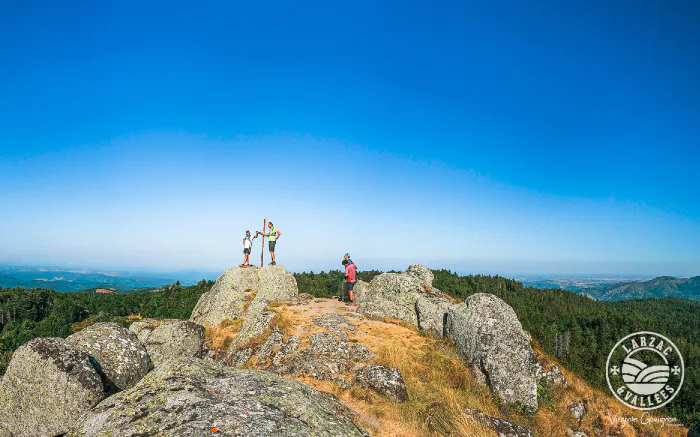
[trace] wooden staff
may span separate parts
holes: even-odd
[[[265,237],[263,234],[262,239],[262,243],[261,258],[261,262],[260,267],[263,268],[263,263],[264,263],[263,259],[265,247],[264,248]],[[266,223],[266,218],[264,218],[263,233],[264,234],[267,222]]]

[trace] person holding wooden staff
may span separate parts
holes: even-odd
[[[268,233],[263,232],[258,232],[264,236],[262,237],[268,237],[268,241],[269,251],[271,256],[272,262],[268,265],[276,265],[275,256],[275,248],[277,240],[281,235],[281,232],[275,228],[272,222],[268,222],[267,227],[268,225]]]

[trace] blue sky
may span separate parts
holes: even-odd
[[[700,79],[700,4],[694,1],[450,2],[190,2],[86,2],[74,7],[10,1],[0,5],[0,262],[113,268],[192,269],[219,270],[240,263],[242,230],[260,228],[263,216],[273,220],[283,233],[278,249],[280,262],[297,271],[334,268],[348,250],[363,268],[401,268],[413,261],[473,273],[607,273],[700,275]]]

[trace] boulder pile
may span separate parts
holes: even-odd
[[[285,376],[303,376],[335,382],[343,389],[358,385],[396,402],[407,402],[410,393],[399,370],[370,362],[376,357],[369,348],[357,342],[357,329],[352,318],[398,319],[440,338],[449,338],[475,375],[504,403],[520,405],[532,411],[537,409],[537,381],[567,384],[556,365],[544,368],[535,358],[529,339],[512,308],[493,294],[477,293],[459,303],[433,286],[433,272],[417,263],[400,273],[385,273],[355,286],[357,313],[328,311],[323,301],[306,321],[305,336],[300,336],[278,319],[280,305],[307,305],[311,296],[299,294],[295,277],[282,266],[269,266],[263,269],[232,268],[224,272],[209,291],[201,296],[188,321],[144,319],[133,322],[128,329],[116,323],[96,323],[65,339],[41,338],[29,341],[15,352],[0,385],[0,435],[26,437],[66,435],[70,437],[158,435],[181,436],[221,434],[235,436],[370,436],[354,422],[355,414],[333,397]],[[205,330],[227,321],[238,321],[241,330],[215,354],[205,349]],[[507,435],[529,435],[528,431],[474,410],[469,417]]]
[[[433,273],[422,265],[411,265],[403,273],[383,273],[368,283],[360,281],[355,288],[356,299],[359,304],[357,312],[371,317],[400,319],[437,336],[449,338],[455,343],[460,354],[476,375],[477,379],[488,385],[501,400],[508,404],[519,404],[532,411],[537,409],[537,382],[543,373],[530,344],[530,336],[523,329],[513,309],[501,299],[492,294],[478,293],[467,298],[465,302],[457,304],[433,285]]]

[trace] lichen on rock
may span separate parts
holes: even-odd
[[[180,358],[164,364],[152,372],[131,389],[108,398],[83,417],[78,425],[68,433],[66,437],[113,437],[141,435],[179,437],[209,435],[211,429],[226,430],[224,435],[246,437],[318,436],[339,437],[367,437],[371,435],[344,415],[349,411],[336,399],[299,382],[283,378],[269,372],[228,367],[193,358]]]
[[[0,420],[15,437],[57,436],[66,433],[75,420],[99,402],[106,396],[101,378],[88,354],[66,340],[58,338],[38,338],[30,341],[15,351],[0,385]]]
[[[234,320],[243,316],[250,301],[259,290],[260,280],[257,268],[246,268],[237,267],[227,270],[220,276],[210,290],[201,296],[190,317],[190,321],[205,326],[215,326],[225,320]]]
[[[144,319],[132,323],[129,329],[136,334],[138,338],[144,345],[150,356],[155,367],[170,359],[180,357],[194,357],[199,358],[203,355],[205,336],[205,329],[201,325],[188,321],[170,319],[164,320]]]
[[[96,323],[70,336],[66,340],[84,351],[97,362],[107,393],[111,393],[130,388],[148,373],[153,367],[150,357],[146,349],[134,333],[130,331],[122,325],[117,323]]]
[[[539,367],[530,343],[530,337],[523,329],[513,309],[505,302],[492,294],[478,293],[467,298],[463,303],[450,307],[447,320],[446,332],[448,338],[454,342],[460,354],[478,376],[483,378],[497,396],[509,404],[520,404],[525,408],[533,411],[537,409],[537,376]]]

